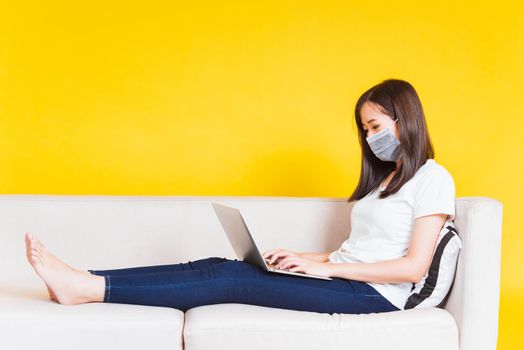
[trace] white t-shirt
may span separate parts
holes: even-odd
[[[412,227],[416,218],[423,216],[440,213],[448,214],[448,219],[453,220],[455,216],[455,187],[453,178],[447,170],[433,159],[428,159],[418,170],[413,177],[402,186],[398,192],[384,199],[378,199],[378,192],[385,188],[381,188],[371,192],[365,197],[359,200],[354,204],[351,215],[351,231],[348,239],[341,244],[340,248],[329,255],[329,263],[369,263],[400,258],[406,256],[412,233]],[[413,283],[376,283],[366,282],[402,311],[411,290]]]

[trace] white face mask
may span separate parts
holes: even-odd
[[[384,161],[396,161],[399,159],[401,152],[400,141],[397,139],[389,128],[385,128],[385,129],[371,136],[366,138],[366,140],[374,154],[380,159]],[[398,120],[398,117],[395,121],[395,124]]]

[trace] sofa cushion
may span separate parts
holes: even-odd
[[[450,290],[454,280],[459,252],[462,245],[452,220],[447,220],[440,231],[435,247],[432,260],[430,267],[425,275],[418,283],[414,284],[410,294],[407,299],[404,309],[409,309],[441,305]]]
[[[43,288],[18,286],[14,287],[0,286],[0,349],[73,349],[77,350],[110,349],[183,349],[182,332],[184,321],[184,312],[171,308],[116,304],[93,303],[71,306],[61,305],[49,300],[43,284]]]
[[[186,321],[184,331],[185,349],[192,350],[217,349],[294,349],[378,349],[402,349],[449,350],[458,349],[458,331],[453,316],[442,308],[427,308],[368,314],[333,314],[291,310],[253,305],[228,303],[203,306],[190,309],[186,312]]]

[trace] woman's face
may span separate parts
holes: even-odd
[[[360,112],[362,124],[366,137],[369,137],[377,133],[386,128],[389,128],[393,133],[398,140],[399,138],[399,134],[397,124],[391,117],[381,112],[379,108],[374,104],[369,102],[365,102],[361,108]]]

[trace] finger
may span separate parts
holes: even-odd
[[[290,256],[283,259],[283,260],[279,262],[279,266],[282,268],[286,268],[289,266],[290,266],[297,262],[295,261],[297,260],[296,257]]]
[[[287,250],[282,250],[278,252],[278,258],[283,259],[278,262],[282,262],[283,260],[284,259],[288,257],[293,257],[292,252],[291,252]]]
[[[278,259],[279,261],[280,256],[279,258],[278,254],[274,254],[270,260],[269,262],[270,264],[274,264]]]
[[[283,265],[284,267],[287,260],[287,258],[284,258],[278,262],[277,267],[278,268],[283,268]]]
[[[288,264],[288,263],[293,261],[294,257],[292,256],[285,256],[280,262],[279,260],[279,265],[284,265]]]
[[[305,266],[304,261],[303,261],[299,259],[297,259],[293,260],[290,264],[290,266],[293,266],[294,268],[301,267]]]
[[[264,258],[270,258],[268,257],[272,256],[280,251],[280,249],[270,249],[272,250],[268,250],[263,254],[264,256]]]
[[[277,260],[279,260],[282,256],[282,252],[278,251],[273,254],[271,259],[270,262],[272,264]]]
[[[261,255],[265,258],[266,258],[275,252],[275,249],[270,249],[268,251],[267,249],[264,253],[264,254]]]
[[[275,250],[270,250],[266,251],[263,255],[264,258],[267,259],[272,256],[275,252]]]
[[[302,266],[304,265],[304,261],[300,258],[296,257],[292,257],[294,258],[290,259],[287,265],[289,267],[297,267]]]

